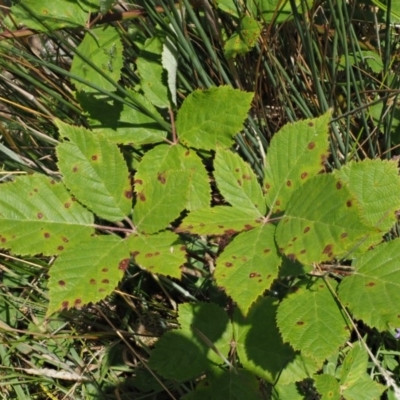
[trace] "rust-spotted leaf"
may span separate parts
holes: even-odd
[[[89,303],[94,303],[103,299],[113,291],[124,274],[128,262],[130,257],[126,241],[116,236],[107,235],[103,236],[93,237],[83,240],[72,248],[68,248],[55,262],[50,271],[49,289],[50,291],[50,302],[47,315],[51,315],[55,312],[63,309],[80,308]]]
[[[277,244],[282,253],[292,260],[297,260],[305,264],[326,261],[345,254],[360,243],[367,237],[375,232],[374,228],[366,226],[362,221],[358,204],[346,187],[337,190],[337,180],[331,175],[326,174],[315,176],[297,189],[288,202],[285,215],[279,223],[276,234]]]
[[[274,236],[276,227],[271,224],[265,224],[246,232],[241,233],[232,240],[224,250],[217,260],[216,270],[214,276],[218,286],[224,288],[227,294],[232,297],[244,314],[246,314],[251,305],[265,290],[270,288],[272,281],[277,277],[281,259],[275,244]]]
[[[68,248],[89,237],[94,232],[93,225],[94,219],[92,214],[80,204],[76,200],[61,182],[56,182],[55,180],[39,174],[17,177],[14,182],[10,182],[0,185],[1,190],[0,205],[0,247],[12,250],[15,254],[24,255],[44,254],[48,256],[61,254]]]
[[[136,204],[134,208],[134,221],[140,232],[153,233],[165,228],[178,217],[184,209],[193,210],[208,206],[211,200],[209,180],[206,170],[199,156],[192,150],[179,145],[172,146],[160,145],[147,152],[138,166],[134,179],[134,185],[136,196]]]
[[[343,314],[337,304],[336,300],[332,294],[328,284],[321,280],[317,280],[313,282],[309,281],[299,282],[295,290],[285,299],[280,304],[278,308],[277,319],[277,323],[284,342],[288,342],[295,350],[301,350],[302,354],[311,357],[321,365],[324,360],[335,352],[348,338],[350,334]],[[338,284],[333,280],[329,280],[329,285],[335,289]]]
[[[279,212],[285,210],[288,201],[293,192],[305,182],[324,168],[324,162],[328,155],[328,125],[332,112],[328,112],[318,118],[300,121],[285,125],[273,138],[268,151],[264,173],[264,180],[263,189],[265,193],[267,204],[274,212]]]
[[[80,201],[100,217],[112,221],[120,221],[130,213],[132,206],[132,192],[127,165],[117,145],[109,141],[99,133],[95,134],[83,128],[68,125],[60,121],[56,122],[64,141],[57,146],[58,164],[66,185]]]
[[[127,241],[129,250],[135,261],[139,266],[149,272],[168,276],[176,278],[180,278],[181,274],[181,268],[186,261],[186,257],[185,246],[182,240],[174,233],[167,231],[152,235],[146,235],[130,236]]]

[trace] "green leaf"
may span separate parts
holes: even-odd
[[[276,227],[270,223],[256,228],[238,235],[227,245],[222,254],[218,257],[216,269],[214,274],[218,287],[222,287],[225,291],[237,304],[245,315],[252,304],[266,289],[269,289],[273,281],[277,277],[281,259],[276,248],[274,237]]]
[[[73,247],[68,248],[59,256],[50,270],[49,289],[50,302],[47,314],[48,316],[61,309],[68,309],[74,307],[79,308],[91,302],[95,303],[103,299],[113,291],[122,277],[129,264],[129,252],[126,246],[126,242],[118,237],[109,235],[111,236],[100,236],[83,239]]]
[[[293,19],[293,14],[291,2],[288,0],[253,0],[248,3],[255,3],[252,7],[255,13],[261,12],[265,22],[270,24],[273,20],[276,23],[280,23],[288,21]],[[302,13],[304,9],[310,9],[313,4],[311,0],[294,0],[293,4],[296,6],[298,13]]]
[[[356,65],[363,67],[363,65],[367,65],[373,72],[377,74],[382,72],[384,65],[381,56],[377,52],[364,50],[362,51],[358,51],[353,53],[351,52],[347,54],[347,58],[351,66]],[[338,68],[339,71],[343,71],[346,67],[346,55],[342,55]]]
[[[161,55],[163,48],[163,44],[159,37],[152,37],[151,39],[147,40],[137,59],[137,71],[141,79],[140,81],[142,89],[147,99],[155,106],[161,108],[165,108],[169,107],[168,89],[166,84],[167,78],[161,62]]]
[[[65,184],[74,194],[78,199],[100,217],[112,221],[120,221],[130,213],[132,206],[132,190],[128,170],[122,154],[116,145],[106,140],[102,135],[93,133],[83,128],[72,126],[57,120],[56,124],[59,129],[61,137],[69,139],[57,146],[58,166],[63,175]]]
[[[224,372],[213,379],[209,379],[210,387],[210,391],[214,399],[250,400],[261,400],[261,395],[259,389],[259,383],[255,376],[246,370],[240,369],[235,370],[229,370]]]
[[[262,217],[266,212],[266,206],[262,191],[255,174],[248,163],[245,162],[239,155],[227,150],[218,147],[216,153],[214,164],[214,176],[219,190],[225,200],[233,206],[238,208],[249,209],[257,208]]]
[[[254,208],[249,210],[237,209],[233,207],[223,206],[218,206],[218,207],[199,209],[190,213],[181,224],[178,229],[179,232],[188,232],[200,235],[221,235],[225,234],[230,235],[259,226],[262,222],[259,211]]]
[[[104,15],[105,14],[109,11],[110,11],[113,5],[114,1],[115,0],[99,0],[100,13]]]
[[[347,400],[357,400],[361,398],[368,400],[380,399],[383,392],[386,388],[373,380],[366,371],[368,367],[368,355],[364,347],[361,342],[356,342],[345,358],[341,369],[340,380],[340,385],[343,397]]]
[[[311,357],[321,364],[327,358],[335,352],[345,342],[349,335],[346,322],[336,301],[329,289],[326,283],[322,280],[318,279],[313,283],[306,281],[293,288],[294,292],[284,299],[279,306],[277,316],[277,323],[283,338],[284,342],[288,342],[295,350],[299,350],[305,355]],[[336,284],[334,280],[329,280],[330,286],[335,289]]]
[[[84,27],[89,16],[88,12],[83,10],[80,6],[78,2],[74,1],[31,0],[24,0],[22,5],[20,4],[12,6],[11,10],[14,18],[19,22],[31,29],[45,32],[49,30],[57,30],[65,28],[71,28]]]
[[[239,91],[228,86],[217,87],[206,90],[197,90],[191,93],[184,101],[178,113],[176,124],[176,128],[181,142],[190,147],[208,150],[215,150],[218,144],[223,147],[230,147],[233,143],[234,136],[241,130],[249,109],[253,94]]]
[[[391,5],[391,22],[394,23],[400,22],[400,5],[397,1],[393,1]],[[380,8],[386,12],[387,12],[387,4],[388,0],[381,0],[383,1],[377,0],[372,0],[373,3]]]
[[[182,328],[176,330],[167,332],[160,338],[151,354],[148,366],[155,370],[165,378],[183,381],[194,378],[211,369],[216,364],[223,364],[223,360],[211,347],[217,349],[222,355],[226,357],[229,351],[232,334],[232,326],[225,311],[218,307],[216,304],[197,303],[195,304],[183,304],[179,306],[179,315],[178,322]]]
[[[370,400],[378,400],[382,398],[383,392],[388,388],[371,379],[371,378],[366,372],[355,384],[347,388],[342,391],[343,398],[346,400],[357,400],[361,399]]]
[[[177,107],[177,76],[178,66],[179,52],[177,48],[170,38],[167,38],[163,44],[162,57],[162,65],[167,73],[167,80],[169,92],[173,104]]]
[[[141,232],[153,233],[165,228],[168,224],[176,219],[184,209],[193,210],[208,206],[211,200],[210,187],[207,173],[201,160],[193,150],[187,149],[180,145],[169,146],[165,145],[159,145],[146,153],[138,166],[134,181],[137,200],[134,210],[134,221]]]
[[[298,352],[296,352],[295,358],[287,363],[279,376],[278,385],[283,386],[290,384],[294,382],[299,382],[307,378],[311,377],[313,373],[320,369],[319,363],[309,356],[306,356]]]
[[[289,383],[291,384],[284,385],[280,385],[278,384],[274,386],[274,390],[273,390],[271,399],[274,400],[290,399],[291,400],[302,400],[306,399],[306,393],[302,389],[301,385],[299,385],[295,383]]]
[[[90,128],[96,132],[102,133],[109,140],[115,143],[130,145],[137,147],[144,145],[162,142],[167,137],[167,132],[160,127],[154,120],[135,107],[124,104],[118,103],[103,94],[95,93],[78,92],[76,96],[82,107],[89,115]],[[156,108],[143,96],[131,90],[127,89],[128,93],[139,102],[154,115],[158,114]]]
[[[344,360],[341,368],[340,379],[340,383],[343,389],[355,384],[360,379],[361,379],[366,372],[368,365],[368,355],[366,351],[361,342],[355,343],[346,356]]]
[[[101,89],[107,91],[116,91],[115,87],[106,77],[118,82],[121,76],[121,72],[123,61],[122,53],[123,49],[122,43],[118,31],[113,27],[109,25],[106,27],[101,27],[93,29],[86,33],[83,40],[77,48],[77,50],[99,68],[101,69],[102,73],[99,73],[90,66],[85,59],[80,58],[77,54],[74,56],[71,68],[71,72],[77,76],[88,81],[97,86]],[[91,87],[76,80],[72,79],[77,89],[87,92],[98,92],[98,89]]]
[[[391,144],[398,144],[400,141],[400,109],[399,104],[395,103],[390,105],[384,104],[383,98],[382,101],[375,104],[372,104],[369,108],[369,112],[373,122],[376,128],[383,132],[387,130],[390,132]],[[388,82],[393,81],[393,74],[388,74]],[[390,124],[384,125],[384,120],[389,117],[390,119]],[[377,100],[380,98],[376,96],[373,100]],[[390,114],[389,112],[389,108],[390,106]]]
[[[272,208],[273,212],[279,212],[286,209],[287,203],[294,191],[318,173],[324,168],[324,163],[328,155],[328,125],[332,112],[328,112],[318,118],[300,121],[286,125],[272,138],[266,159],[266,165],[264,171],[264,183],[263,187],[266,194],[266,199],[268,207]]]
[[[239,15],[238,11],[237,6],[234,0],[216,0],[216,5],[217,3],[218,8],[234,17],[240,18],[239,17]]]
[[[364,323],[381,331],[388,330],[390,326],[399,327],[399,322],[400,286],[400,271],[398,265],[398,255],[400,251],[400,239],[389,242],[380,245],[356,259],[353,266],[355,270],[354,274],[344,278],[339,287],[339,298],[346,308],[347,306],[356,319],[363,320]]]
[[[130,236],[127,240],[129,250],[134,257],[136,262],[140,267],[145,269],[152,273],[167,275],[176,278],[180,278],[181,274],[180,268],[186,261],[184,244],[178,236],[171,232],[166,231],[150,236],[140,235],[142,236]]]
[[[393,226],[397,219],[395,212],[400,209],[400,180],[397,162],[392,161],[374,160],[365,160],[362,162],[351,162],[337,171],[335,171],[335,177],[339,180],[345,183],[350,192],[357,200],[361,206],[362,216],[366,224],[371,227],[376,227],[382,232],[386,232]]]
[[[235,56],[244,54],[249,52],[256,44],[262,29],[261,25],[259,22],[248,15],[246,15],[241,21],[237,32],[232,35],[226,42],[224,46],[224,53],[227,58],[234,58]]]
[[[82,9],[83,9],[86,11],[92,12],[93,13],[99,11],[99,0],[79,0],[76,2],[78,2]],[[100,1],[101,3],[101,0]]]
[[[315,382],[315,386],[317,390],[321,396],[321,400],[341,400],[341,394],[340,387],[339,383],[334,376],[326,374],[318,375],[314,376]]]
[[[295,352],[288,344],[284,344],[278,330],[276,323],[276,319],[277,301],[269,297],[265,297],[259,299],[251,308],[247,317],[243,317],[237,309],[234,315],[234,327],[236,346],[237,351],[241,362],[246,369],[273,384],[280,375],[286,364],[293,360],[295,356]]]
[[[34,175],[18,177],[15,181],[1,184],[0,211],[0,223],[1,227],[0,238],[1,247],[12,250],[14,254],[27,255],[42,254],[48,256],[60,254],[68,248],[89,237],[94,232],[93,225],[93,215],[78,203],[61,182],[57,182],[42,175]]]
[[[279,223],[276,234],[276,241],[281,251],[291,259],[296,259],[305,264],[330,260],[343,255],[359,243],[369,234],[375,231],[364,225],[361,219],[358,204],[344,184],[338,181],[331,175],[317,175],[311,179],[294,192],[287,205],[286,214]]]

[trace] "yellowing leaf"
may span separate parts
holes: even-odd
[[[266,211],[266,207],[261,188],[256,176],[249,164],[244,161],[240,156],[228,150],[217,148],[214,164],[214,176],[219,190],[227,202],[236,208],[251,209],[255,208],[259,211],[261,215],[265,215]]]
[[[122,277],[129,264],[129,253],[125,241],[116,236],[105,236],[105,235],[82,240],[79,244],[67,249],[54,263],[50,270],[49,288],[50,292],[50,302],[47,315],[50,315],[57,311],[72,308],[80,308],[91,302],[95,303],[103,299],[113,291]]]
[[[294,192],[288,203],[285,215],[279,223],[276,234],[276,239],[281,252],[292,259],[296,259],[305,264],[330,260],[339,256],[345,256],[347,251],[351,251],[369,235],[375,233],[374,229],[363,224],[357,202],[345,186],[331,175],[326,174],[316,176],[308,181]]]
[[[42,254],[50,256],[60,254],[70,247],[89,237],[94,232],[93,225],[93,215],[82,206],[76,200],[67,190],[63,184],[39,174],[19,177],[14,182],[10,182],[0,185],[0,224],[1,228],[0,235],[0,243],[2,248],[11,249],[15,254],[26,255]]]
[[[171,146],[160,145],[146,153],[138,167],[134,179],[136,198],[136,205],[134,209],[134,221],[140,232],[153,233],[165,228],[178,217],[184,209],[193,210],[210,205],[210,188],[207,173],[201,160],[193,150],[187,149],[180,145]]]
[[[281,259],[276,248],[274,237],[276,227],[270,223],[240,234],[233,239],[226,247],[222,253],[218,258],[216,268],[214,275],[218,286],[223,288],[226,292],[237,304],[244,314],[246,314],[252,303],[266,290],[270,288],[273,280],[277,277]]]
[[[267,205],[277,213],[286,209],[287,203],[294,191],[314,176],[324,168],[324,163],[328,155],[328,123],[332,114],[329,112],[318,118],[301,121],[285,125],[273,138],[267,154],[263,189],[266,194]]]
[[[249,109],[253,94],[240,91],[227,86],[217,87],[206,90],[197,90],[193,92],[186,98],[181,107],[177,116],[176,127],[180,141],[184,144],[190,147],[212,150],[218,145],[222,147],[229,147],[232,145],[234,136],[241,130]]]
[[[365,222],[368,226],[375,227],[384,232],[388,231],[394,224],[397,220],[395,212],[400,209],[400,180],[397,162],[378,160],[365,160],[362,162],[350,162],[335,173],[335,177],[345,184],[350,192],[353,194],[361,206],[362,215]]]
[[[218,207],[199,209],[190,213],[188,217],[187,216],[177,230],[180,232],[188,232],[203,235],[220,235],[224,234],[228,235],[232,235],[239,232],[252,229],[262,223],[262,217],[255,208],[247,210],[224,206],[218,206]]]
[[[181,278],[181,268],[186,261],[184,244],[176,234],[167,231],[152,235],[130,236],[127,240],[127,245],[131,254],[134,258],[136,263],[141,267],[152,273],[160,274],[176,278]]]
[[[398,260],[398,256],[400,251],[400,240],[397,239],[390,242],[382,244],[360,256],[354,263],[355,273],[352,275],[344,278],[339,287],[339,296],[343,304],[347,306],[356,319],[362,319],[364,323],[381,331],[388,330],[391,326],[395,327],[399,327],[399,311],[398,306],[400,303],[400,272]]]
[[[100,217],[112,221],[120,221],[131,212],[133,195],[128,170],[124,158],[116,145],[106,140],[102,135],[93,133],[83,128],[67,125],[58,120],[57,124],[62,137],[68,139],[57,146],[58,164],[66,185],[78,199]]]

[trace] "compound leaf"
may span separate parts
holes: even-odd
[[[74,57],[71,68],[71,73],[89,82],[99,88],[92,87],[75,79],[72,79],[77,89],[87,92],[98,92],[99,90],[112,91],[116,90],[115,85],[108,80],[110,79],[115,82],[118,82],[121,76],[121,71],[123,63],[123,59],[122,55],[123,47],[118,31],[113,27],[109,25],[107,27],[95,28],[86,33],[83,40],[77,48],[79,54],[83,55],[101,70],[101,74],[88,64],[86,59],[81,58],[77,53]]]
[[[178,229],[179,232],[188,232],[200,235],[220,235],[225,234],[230,235],[259,226],[262,222],[262,217],[259,212],[255,208],[247,210],[241,209],[237,209],[233,207],[222,206],[199,209],[191,212],[184,220],[181,224]]]
[[[271,142],[266,159],[266,165],[264,171],[264,182],[263,187],[266,194],[267,205],[276,213],[285,210],[287,203],[294,191],[314,176],[324,168],[324,163],[328,155],[328,125],[331,115],[330,111],[318,118],[305,120],[287,124],[274,136]]]
[[[284,342],[288,342],[296,350],[300,350],[303,354],[312,358],[321,364],[324,360],[335,352],[345,341],[349,335],[347,328],[346,322],[326,282],[317,279],[314,283],[306,282],[296,287],[296,291],[283,300],[278,307],[277,321],[278,326],[283,338]],[[336,284],[333,280],[329,280],[331,287],[335,288]]]
[[[254,208],[258,209],[261,215],[265,215],[266,207],[262,191],[255,174],[248,163],[247,163],[238,155],[229,150],[225,150],[218,147],[216,153],[214,164],[214,176],[219,190],[226,201],[236,208],[250,209]]]
[[[221,358],[214,350],[215,349],[226,358],[228,354],[232,337],[232,326],[225,311],[213,303],[197,303],[195,304],[183,304],[179,306],[179,316],[178,321],[180,325],[180,329],[168,332],[161,337],[151,354],[149,362],[150,368],[153,368],[165,378],[175,379],[179,381],[184,381],[200,375],[210,369],[215,364],[220,364],[224,362]]]
[[[132,190],[129,177],[129,172],[121,152],[115,144],[109,142],[102,135],[93,133],[83,128],[73,126],[57,121],[60,135],[68,140],[58,145],[57,150],[59,169],[63,175],[65,184],[74,194],[78,199],[100,217],[112,221],[120,221],[130,213],[132,206]]]
[[[349,308],[355,319],[363,320],[364,323],[381,331],[388,330],[390,326],[399,327],[399,311],[398,306],[400,303],[400,272],[398,260],[398,255],[400,251],[400,240],[397,239],[390,242],[384,243],[367,252],[355,260],[354,265],[355,273],[344,278],[339,287],[339,297],[344,305]]]
[[[137,201],[134,210],[134,221],[141,232],[153,233],[165,228],[171,222],[177,218],[184,209],[192,210],[208,206],[211,200],[210,187],[206,170],[200,159],[194,151],[187,149],[180,145],[171,146],[160,145],[146,153],[139,165],[134,179]]]
[[[335,256],[344,255],[346,251],[353,247],[374,230],[366,226],[361,219],[358,204],[346,187],[331,175],[326,174],[315,176],[297,189],[288,202],[285,215],[278,225],[276,239],[280,250],[291,259],[296,259],[305,264],[332,260]]]
[[[47,312],[47,316],[57,311],[74,307],[79,308],[91,302],[95,303],[103,299],[113,291],[122,277],[129,264],[129,253],[125,241],[116,236],[107,236],[103,235],[82,240],[73,247],[69,247],[59,256],[50,270],[49,289],[50,304]]]
[[[11,249],[15,254],[26,255],[41,254],[49,256],[60,254],[68,248],[89,237],[94,232],[93,225],[93,214],[88,211],[76,201],[63,184],[38,174],[19,177],[13,182],[9,182],[1,185],[0,212],[0,222],[1,226],[0,239],[1,248]]]
[[[400,210],[400,178],[398,173],[397,162],[380,160],[365,160],[362,162],[350,162],[339,170],[335,172],[335,177],[339,180],[345,183],[350,192],[357,200],[361,206],[362,216],[366,224],[372,227],[376,227],[382,232],[386,232],[393,226],[397,219],[395,214],[396,210]]]
[[[248,93],[233,89],[229,86],[217,87],[204,90],[197,90],[191,93],[184,101],[178,113],[176,124],[176,128],[181,142],[190,147],[208,150],[215,150],[218,144],[222,147],[230,147],[233,143],[234,136],[242,129],[243,123],[247,115],[253,95],[253,93]]]
[[[281,259],[276,248],[274,237],[276,227],[271,224],[266,224],[258,227],[247,232],[243,232],[237,236],[227,245],[222,254],[218,257],[216,269],[214,275],[218,286],[224,288],[225,292],[233,299],[244,314],[246,314],[251,305],[264,291],[270,287],[273,280],[277,277]]]
[[[129,250],[134,257],[136,262],[140,267],[145,269],[150,272],[165,275],[176,278],[180,278],[181,274],[180,267],[186,262],[185,253],[185,248],[179,236],[171,232],[161,232],[155,235],[150,235],[130,236],[127,241]]]

